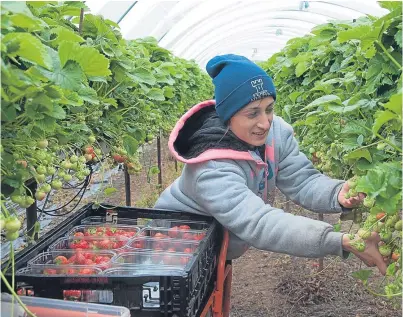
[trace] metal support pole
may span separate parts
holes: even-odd
[[[27,234],[30,238],[34,234],[35,226],[36,221],[37,223],[37,203],[36,198],[34,202],[34,203],[26,209],[27,232]],[[37,183],[34,181],[27,185],[27,186],[30,190],[32,193],[34,196],[37,188]],[[38,233],[37,231],[33,237],[34,241],[38,239]],[[29,193],[28,189],[26,193]]]
[[[161,152],[161,132],[159,132],[157,138],[157,151],[158,167],[159,171],[158,176],[158,182],[159,186],[162,186],[162,169]]]
[[[127,169],[126,164],[124,167],[124,171],[125,187],[126,205],[127,206],[131,206],[131,191],[130,176]]]

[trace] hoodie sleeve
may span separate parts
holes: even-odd
[[[276,179],[276,185],[283,194],[297,204],[311,211],[322,213],[332,213],[347,212],[352,210],[341,206],[338,201],[338,195],[345,181],[329,178],[318,171],[307,157],[300,151],[296,140],[293,135],[293,128],[280,118],[281,130],[280,156],[279,158],[278,173]]]
[[[333,232],[333,227],[327,223],[287,213],[280,209],[273,208],[256,195],[247,187],[246,176],[241,168],[235,163],[230,163],[223,167],[212,166],[215,161],[211,161],[198,176],[195,185],[191,187],[192,199],[205,211],[209,213],[214,217],[225,227],[245,242],[259,249],[305,257],[322,257],[326,255],[338,255],[343,257],[342,242],[342,233]]]

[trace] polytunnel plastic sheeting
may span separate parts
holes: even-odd
[[[91,0],[85,2],[92,14],[99,14],[118,23],[124,38],[133,39],[149,36],[155,37],[161,46],[170,50],[178,56],[188,59],[193,59],[204,69],[205,65],[210,58],[218,54],[231,53],[244,55],[254,60],[265,60],[283,48],[289,39],[308,34],[314,26],[334,20],[352,20],[367,14],[375,16],[381,16],[387,13],[386,9],[381,8],[376,0],[347,0],[319,1],[271,0],[265,1],[203,0],[160,1],[156,0],[122,1]]]

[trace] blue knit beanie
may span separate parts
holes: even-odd
[[[206,64],[206,69],[213,81],[215,88],[216,111],[223,122],[225,123],[237,112],[252,101],[259,100],[271,96],[276,100],[276,91],[272,80],[263,69],[256,64],[245,57],[232,54],[227,54],[214,57]]]

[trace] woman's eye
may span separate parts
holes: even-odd
[[[252,112],[248,114],[248,118],[252,118],[256,117],[258,113],[256,112]]]
[[[273,107],[270,107],[266,109],[266,113],[271,114],[269,113],[273,112]]]

